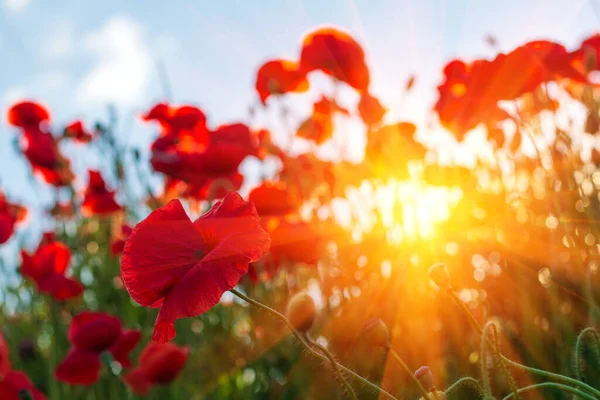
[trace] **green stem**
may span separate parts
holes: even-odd
[[[327,357],[318,352],[308,345],[301,335],[284,315],[273,309],[243,294],[235,289],[231,289],[230,292],[243,300],[268,312],[285,323],[292,333],[304,348],[312,355],[325,361],[329,361]],[[336,362],[339,368],[348,373],[370,388],[379,392],[388,398],[394,400],[398,400],[398,399],[383,389],[364,378],[348,368]]]
[[[336,375],[343,385],[345,389],[353,400],[358,400],[357,396],[352,387],[346,380],[342,374],[335,359],[328,349],[321,345],[317,342],[313,340],[307,333],[305,337],[308,344],[316,348],[326,356],[329,360],[333,370]]]
[[[413,372],[399,355],[390,345],[389,350],[394,358],[402,367],[406,372],[421,393],[425,399],[429,399],[429,394],[422,385],[420,381],[415,377]],[[438,400],[437,395],[434,389],[434,397]]]
[[[482,343],[482,350],[484,350],[481,355],[482,359],[482,371],[487,372],[484,358],[485,354],[485,345],[488,341],[488,330],[492,330],[493,340],[493,344],[494,354],[497,361],[510,387],[515,399],[519,399],[518,391],[515,382],[510,373],[502,357],[500,350],[497,329],[495,324],[490,321],[484,325],[481,341]],[[491,396],[491,385],[488,388],[490,391],[486,394]],[[488,383],[489,386],[489,380]]]
[[[460,386],[465,386],[469,387],[478,393],[480,399],[486,396],[485,395],[481,386],[477,380],[471,377],[463,377],[457,381],[447,388],[445,392],[447,396],[452,396],[453,392],[458,391]]]
[[[561,382],[568,383],[572,385],[581,387],[598,398],[600,398],[600,391],[580,381],[563,375],[542,370],[533,367],[529,367],[516,362],[501,354],[501,358],[507,363],[512,366],[532,373],[538,375]],[[450,289],[448,293],[464,312],[475,329],[481,336],[482,333],[482,329],[470,311],[455,293]]]
[[[578,337],[576,342],[575,355],[575,368],[576,378],[581,381],[583,381],[581,360],[583,351],[583,347],[585,344],[585,337],[589,336],[594,339],[596,347],[596,352],[597,361],[600,356],[600,338],[598,332],[594,328],[588,327],[581,331]]]
[[[552,382],[545,382],[543,383],[535,384],[518,389],[518,392],[521,393],[527,391],[536,389],[549,388],[553,388],[561,390],[572,393],[584,399],[591,400],[596,400],[596,398],[587,393],[581,391],[577,389],[570,386]],[[503,398],[503,400],[508,400],[514,398],[514,393],[512,393]]]

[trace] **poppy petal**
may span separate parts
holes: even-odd
[[[139,396],[143,396],[147,394],[151,388],[152,384],[146,377],[142,369],[140,368],[135,368],[126,374],[123,378],[132,391]]]
[[[24,373],[16,371],[11,371],[6,373],[0,383],[0,394],[3,400],[22,400],[21,392],[25,390],[30,394],[32,400],[45,400],[46,398],[42,393],[35,388],[29,378]]]
[[[172,200],[166,205],[154,211],[144,220],[137,225],[126,242],[121,261],[122,278],[129,293],[136,302],[144,306],[151,306],[164,298],[169,289],[179,281],[198,261],[198,252],[203,246],[202,239],[184,210],[179,200]]]
[[[99,377],[101,367],[101,363],[98,355],[95,353],[77,349],[72,349],[58,366],[55,372],[55,377],[60,381],[76,385],[90,385],[95,383]]]
[[[167,342],[176,336],[174,325],[176,319],[200,315],[216,305],[224,292],[235,287],[243,275],[247,273],[249,263],[251,259],[244,255],[239,253],[237,248],[238,238],[232,235],[229,240],[222,242],[199,263],[190,270],[168,293],[158,315],[152,337],[154,341],[161,343]]]
[[[136,330],[124,330],[121,334],[117,341],[113,344],[110,350],[115,360],[119,362],[123,368],[128,368],[131,366],[131,362],[129,359],[129,354],[137,345],[141,338],[141,332]]]
[[[71,299],[80,296],[83,292],[84,288],[78,281],[60,274],[52,274],[51,276],[38,281],[38,288],[41,293],[47,293],[54,297],[57,300],[62,301]]]
[[[68,333],[68,337],[71,343],[77,348],[91,352],[100,352],[108,349],[118,340],[121,333],[121,321],[117,318],[111,315],[105,313],[99,312],[84,311],[73,318]]]

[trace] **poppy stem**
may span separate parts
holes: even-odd
[[[312,348],[284,315],[273,309],[243,294],[235,289],[231,289],[230,292],[243,300],[268,312],[285,323],[295,337],[310,354],[325,361],[329,361],[328,358]],[[398,400],[398,399],[383,389],[364,378],[348,368],[336,362],[337,366],[342,370],[348,373],[360,381],[365,385],[378,392],[390,399],[394,400]]]
[[[388,350],[396,361],[401,365],[421,393],[424,399],[428,399],[430,398],[429,394],[418,379],[415,377],[413,372],[404,361],[400,356],[393,348],[394,347],[389,346]],[[436,394],[434,390],[433,397],[438,400],[437,392]]]
[[[358,400],[357,396],[352,387],[346,380],[340,370],[336,361],[334,357],[328,349],[312,339],[308,333],[306,333],[305,338],[308,344],[316,348],[328,358],[331,364],[333,370],[336,375],[341,382],[351,398],[355,400]]]
[[[515,368],[518,368],[556,381],[570,384],[580,388],[588,393],[593,394],[595,398],[600,399],[600,391],[578,380],[559,374],[546,371],[518,363],[505,356],[498,351],[498,353],[503,361]],[[446,292],[464,312],[476,331],[482,336],[483,330],[470,311],[451,288]],[[487,337],[488,344],[495,348],[495,343]],[[512,398],[512,394],[511,396],[507,398]]]

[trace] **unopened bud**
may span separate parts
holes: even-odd
[[[442,263],[436,263],[430,267],[428,273],[430,278],[439,288],[444,289],[451,289],[451,284],[450,275],[446,265]]]
[[[289,302],[287,307],[286,316],[294,328],[302,332],[307,332],[313,325],[316,315],[316,308],[313,299],[305,292],[300,292],[293,296]]]
[[[388,347],[390,342],[390,334],[388,329],[384,322],[380,319],[372,319],[368,320],[363,329],[362,335],[367,343],[373,346]]]
[[[435,390],[434,379],[430,369],[428,366],[422,366],[415,371],[414,376],[421,384],[426,391],[429,392]]]

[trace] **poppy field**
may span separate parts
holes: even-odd
[[[574,47],[547,40],[528,41],[506,52],[496,48],[494,38],[487,38],[495,57],[447,60],[440,76],[428,126],[392,116],[391,109],[370,87],[373,79],[368,46],[349,30],[329,24],[312,28],[289,47],[296,57],[266,59],[253,71],[255,100],[238,120],[216,121],[211,117],[210,102],[201,92],[197,102],[149,101],[134,122],[154,131],[152,142],[141,148],[124,140],[113,111],[91,122],[74,117],[66,125],[53,118],[53,105],[38,97],[14,101],[2,115],[14,143],[15,156],[24,161],[31,179],[23,184],[52,192],[52,207],[32,211],[10,186],[0,185],[0,383],[0,400],[211,399],[600,399],[600,295],[595,293],[600,281],[600,34],[589,34]],[[402,76],[401,97],[410,102],[420,75]],[[447,146],[432,146],[427,132],[434,128]],[[476,156],[467,160],[453,149],[463,146]],[[64,148],[75,148],[83,160],[71,160]],[[101,167],[84,163],[91,154],[102,159]]]

